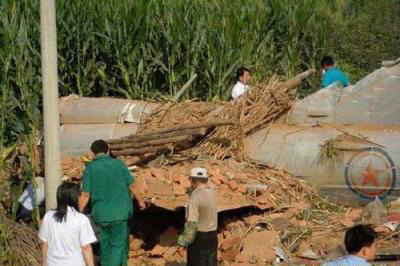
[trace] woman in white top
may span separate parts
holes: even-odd
[[[79,212],[78,195],[79,197],[79,185],[66,182],[59,186],[57,192],[57,209],[47,212],[43,219],[39,233],[39,237],[41,241],[42,256],[43,266],[94,266],[93,251],[92,253],[91,243],[95,242],[96,238],[88,218]]]
[[[241,67],[237,69],[236,74],[236,78],[237,82],[233,88],[232,91],[232,97],[234,100],[236,99],[246,91],[249,89],[249,84],[251,80],[251,74],[249,69],[245,67]]]

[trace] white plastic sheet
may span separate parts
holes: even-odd
[[[98,98],[80,97],[76,95],[71,95],[60,100],[60,112],[61,124],[109,124],[130,122],[133,123],[140,123],[153,110],[159,106],[159,104],[142,101],[135,101],[123,99],[107,98]]]

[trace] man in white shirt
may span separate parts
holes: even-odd
[[[236,74],[236,79],[237,83],[235,85],[232,90],[232,97],[234,100],[236,99],[246,91],[249,89],[249,84],[251,80],[251,73],[249,69],[245,67],[241,67],[237,69]]]

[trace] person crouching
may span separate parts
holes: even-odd
[[[218,219],[216,199],[216,195],[215,190],[208,185],[208,174],[206,169],[202,168],[193,168],[190,173],[190,177],[189,177],[192,188],[186,212],[186,221],[183,233],[178,238],[178,245],[187,248],[187,266],[217,266],[217,254],[218,244],[217,231]]]

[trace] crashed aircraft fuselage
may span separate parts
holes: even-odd
[[[367,76],[352,87],[342,88],[334,85],[328,88],[324,88],[304,99],[295,103],[284,124],[276,124],[269,128],[259,131],[248,137],[245,142],[246,154],[253,161],[273,167],[284,169],[304,180],[318,189],[322,195],[333,201],[347,205],[356,206],[364,205],[376,197],[382,200],[389,200],[399,197],[400,135],[400,64],[387,68],[383,67]]]

